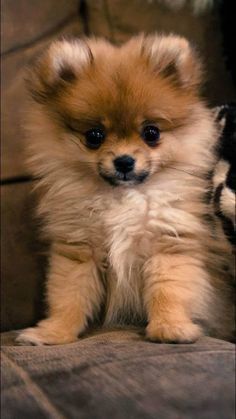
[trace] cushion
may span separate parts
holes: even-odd
[[[3,334],[2,361],[2,409],[5,418],[37,418],[104,419],[108,418],[119,419],[178,419],[233,419],[235,411],[235,348],[233,344],[223,341],[204,337],[194,344],[158,344],[145,341],[141,329],[127,329],[125,330],[110,330],[96,331],[72,344],[46,347],[14,346],[14,333]]]
[[[42,0],[39,2],[33,2],[30,0],[2,0],[2,31],[4,34],[2,45],[2,52],[5,54],[26,46],[33,43],[49,34],[56,31],[62,27],[78,13],[78,4],[79,0]]]
[[[2,101],[3,105],[2,120],[2,156],[1,179],[5,180],[10,178],[27,176],[27,171],[24,163],[23,142],[24,134],[23,127],[25,118],[27,118],[26,108],[27,97],[24,80],[26,67],[36,55],[40,54],[54,39],[63,35],[69,35],[78,36],[82,34],[83,30],[83,24],[78,9],[78,0],[45,0],[38,2],[33,2],[29,0],[4,0],[2,10],[3,37],[2,76]]]
[[[1,238],[4,245],[2,249],[1,268],[1,331],[26,327],[33,324],[43,316],[43,278],[45,277],[46,257],[47,248],[40,240],[40,234],[38,230],[38,222],[33,215],[35,204],[35,196],[30,192],[33,187],[33,182],[20,182],[1,186],[1,200],[2,204],[1,211]]]

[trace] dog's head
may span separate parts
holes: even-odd
[[[177,36],[137,36],[119,48],[103,40],[65,40],[54,42],[38,61],[31,71],[28,80],[28,86],[37,105],[40,116],[37,120],[39,130],[46,125],[47,138],[42,139],[43,147],[48,149],[48,158],[57,159],[92,178],[94,182],[107,182],[112,185],[134,185],[144,181],[172,161],[177,161],[183,153],[183,138],[186,144],[186,133],[193,124],[193,107],[198,100],[198,88],[201,75],[201,67],[195,53],[185,39]]]

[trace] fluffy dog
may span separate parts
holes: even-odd
[[[42,191],[38,212],[44,221],[44,233],[52,241],[47,285],[48,317],[37,325],[22,332],[17,340],[34,344],[58,344],[72,342],[86,329],[87,323],[99,314],[101,306],[105,306],[105,325],[121,324],[125,322],[147,323],[146,334],[150,340],[168,342],[192,342],[204,333],[224,337],[231,336],[232,319],[224,270],[228,263],[229,245],[226,240],[215,240],[214,233],[208,221],[210,209],[205,195],[209,187],[209,174],[215,162],[214,150],[217,134],[212,113],[199,98],[199,84],[201,80],[201,66],[195,53],[185,39],[173,35],[167,36],[137,36],[118,48],[103,40],[64,40],[53,43],[32,70],[27,84],[34,100],[27,117],[29,163]]]

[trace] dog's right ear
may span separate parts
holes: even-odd
[[[47,50],[36,61],[29,71],[26,80],[27,86],[34,100],[40,103],[45,103],[48,99],[56,94],[59,88],[63,88],[72,83],[77,79],[85,67],[92,63],[93,57],[91,50],[84,40],[62,40],[53,42]]]
[[[143,38],[142,47],[142,53],[148,60],[149,64],[153,70],[154,73],[158,74],[164,78],[167,78],[180,87],[189,90],[194,90],[200,86],[202,75],[202,65],[195,50],[185,38],[171,34],[166,36],[162,35],[150,35]]]

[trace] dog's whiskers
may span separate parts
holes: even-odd
[[[183,169],[178,168],[171,166],[165,166],[165,168],[166,168],[174,170],[185,173],[189,175],[203,180],[204,178],[204,176],[198,175],[196,174]]]
[[[191,167],[201,168],[199,169],[204,168],[204,170],[206,166],[204,165],[189,163],[185,163],[187,162],[173,160],[165,159],[151,159],[147,161],[157,163],[163,164],[161,163],[167,163],[174,164],[182,166],[190,167],[193,166]]]
[[[70,141],[71,141],[80,149],[81,149],[80,144],[75,141],[74,139],[70,138],[69,137]]]

